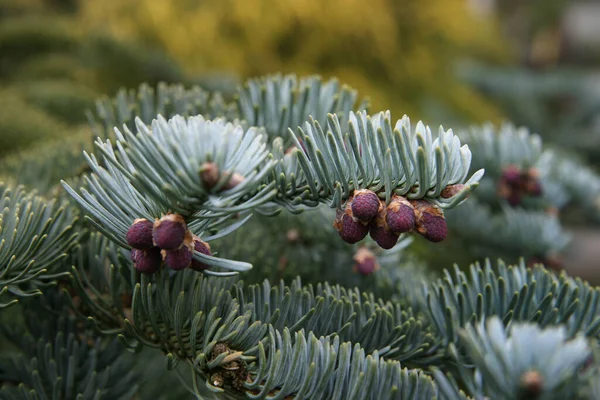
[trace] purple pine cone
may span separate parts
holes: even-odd
[[[164,216],[159,220],[154,223],[153,232],[153,241],[155,245],[164,250],[173,250],[181,247],[184,241],[187,229],[186,223],[180,215],[176,214],[169,214]]]
[[[353,216],[363,222],[368,222],[377,215],[380,205],[380,201],[376,193],[370,190],[364,189],[354,191],[354,195],[350,202]]]
[[[509,186],[516,187],[520,185],[522,178],[522,174],[520,168],[514,165],[508,165],[502,170],[501,180],[505,181]]]
[[[192,261],[192,253],[188,247],[189,246],[182,246],[181,248],[169,251],[165,251],[165,255],[164,260],[167,266],[176,271],[182,270],[190,266]]]
[[[154,247],[153,238],[153,222],[146,219],[136,219],[131,226],[127,232],[126,237],[126,241],[132,248],[140,250],[146,250],[150,249]]]
[[[381,268],[380,267],[376,257],[371,251],[364,247],[361,247],[357,252],[353,258],[355,262],[354,267],[354,271],[362,275],[369,275]]]
[[[205,255],[212,256],[211,250],[209,244],[194,236],[194,249],[199,252]],[[209,268],[210,266],[192,258],[191,264],[190,268],[196,271],[201,271]]]
[[[152,274],[158,271],[162,263],[162,258],[161,253],[159,248],[155,247],[147,250],[143,250],[133,249],[131,252],[131,259],[133,260],[135,269],[140,272],[146,274]]]
[[[349,213],[338,210],[336,217],[334,221],[334,226],[343,240],[349,244],[353,244],[358,242],[365,238],[369,230],[368,225],[362,223],[358,220],[353,218]],[[349,208],[346,209],[350,212]]]
[[[415,200],[411,201],[414,206],[416,218],[416,227],[418,232],[429,241],[434,242],[439,242],[445,239],[447,235],[447,226],[444,215],[442,210],[424,200]]]
[[[387,208],[386,213],[386,221],[388,226],[393,233],[398,235],[402,233],[411,231],[415,225],[415,213],[413,207],[408,200],[401,196],[396,195],[395,194]]]
[[[390,230],[383,226],[380,226],[374,223],[371,224],[370,233],[369,231],[371,237],[381,248],[386,249],[390,249],[394,247],[399,239],[399,235],[395,234]]]
[[[369,226],[370,228],[369,233],[371,237],[381,248],[386,249],[390,249],[394,247],[399,239],[399,235],[392,232],[390,228],[387,223],[387,207],[382,207],[379,212],[376,218],[372,220]]]

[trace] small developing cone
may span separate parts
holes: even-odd
[[[507,185],[515,187],[520,185],[522,173],[520,168],[515,165],[507,165],[503,170],[501,176],[501,180],[505,182]]]
[[[203,183],[205,188],[209,190],[215,187],[218,182],[220,174],[219,168],[216,163],[212,162],[206,162],[201,166],[200,173],[200,177]]]
[[[211,256],[212,255],[209,243],[203,241],[199,238],[194,236],[193,241],[194,246],[194,250],[199,252],[205,255]],[[192,259],[191,263],[190,268],[196,271],[200,271],[208,269],[210,266],[194,259]]]
[[[346,207],[346,211],[338,210],[334,222],[334,226],[343,240],[349,244],[353,244],[358,242],[365,238],[368,233],[369,229],[368,225],[365,224],[351,216],[351,211],[350,207]]]
[[[412,200],[411,203],[415,209],[416,223],[417,231],[428,240],[432,242],[439,242],[445,239],[447,235],[447,227],[444,215],[442,210],[424,200]]]
[[[172,250],[180,248],[184,241],[187,230],[187,226],[183,218],[177,214],[167,214],[154,223],[153,232],[153,241],[156,246],[163,250]]]
[[[355,191],[349,202],[351,206],[352,216],[363,222],[368,222],[376,216],[380,205],[380,201],[376,193],[367,189],[361,189]]]
[[[131,226],[128,231],[126,235],[126,241],[132,248],[140,250],[146,250],[150,249],[154,247],[153,238],[153,222],[146,219],[136,219]]]
[[[146,274],[152,274],[158,271],[162,263],[162,257],[160,249],[156,247],[154,247],[148,250],[143,250],[133,249],[131,252],[131,259],[133,260],[135,269],[140,272]]]
[[[539,171],[535,168],[530,168],[527,172],[523,174],[522,181],[522,190],[526,193],[531,196],[537,197],[542,195],[542,187],[539,176]]]
[[[387,212],[383,202],[381,202],[381,206],[379,211],[377,217],[371,221],[369,233],[371,237],[381,248],[386,249],[390,249],[395,246],[399,238],[400,235],[393,233],[387,224],[386,220],[386,216]]]
[[[415,213],[413,207],[409,201],[403,197],[398,195],[394,195],[390,203],[387,207],[386,214],[386,221],[388,226],[393,233],[397,235],[402,233],[409,232],[415,227]]]
[[[466,185],[462,184],[455,184],[453,185],[449,185],[444,188],[441,193],[441,197],[446,199],[454,197],[456,195],[465,189]]]
[[[373,252],[365,247],[360,247],[356,253],[353,258],[355,262],[353,269],[356,273],[357,272],[362,275],[369,275],[376,271],[380,269],[377,259]]]
[[[533,370],[529,370],[522,375],[520,385],[524,398],[533,399],[539,398],[543,391],[544,380],[541,374],[537,371]]]
[[[207,190],[213,189],[218,183],[221,178],[221,172],[217,164],[213,162],[206,162],[201,166],[200,173],[200,177],[203,182],[204,186]],[[231,189],[235,187],[245,180],[244,176],[234,171],[225,185],[223,185],[222,190],[227,190]],[[229,175],[229,172],[224,171],[223,174]]]
[[[179,249],[171,250],[163,250],[162,253],[165,264],[172,269],[177,271],[182,270],[190,266],[192,261],[192,252],[188,245],[183,245]]]

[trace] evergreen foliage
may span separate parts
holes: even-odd
[[[65,273],[57,267],[57,263],[76,245],[77,233],[73,231],[76,211],[71,207],[53,200],[48,201],[32,193],[27,193],[23,187],[12,188],[4,184],[0,184],[1,196],[2,201],[0,219],[1,224],[0,235],[1,262],[0,277],[1,294],[8,293],[8,303],[0,297],[0,307],[4,307],[18,301],[12,297],[31,296],[41,294],[39,286],[50,284]]]
[[[568,180],[548,157],[574,170],[578,162],[544,148],[538,136],[506,124],[498,130],[489,125],[458,133],[441,127],[436,131],[405,116],[395,121],[389,112],[370,113],[353,88],[314,76],[270,75],[250,80],[228,95],[184,85],[144,85],[99,100],[88,116],[92,129],[75,139],[68,138],[3,161],[3,208],[0,224],[0,272],[2,333],[11,345],[0,357],[0,399],[241,398],[266,399],[560,399],[589,399],[597,389],[600,289],[539,264],[530,268],[522,257],[548,257],[568,245],[557,211],[575,203],[593,207],[588,198],[596,177],[590,170]],[[464,273],[458,266],[436,279],[425,272],[427,261],[411,251],[413,245],[433,241],[431,232],[444,232],[448,215],[448,243],[430,244],[445,251],[458,237],[480,256],[503,256],[507,261],[472,263]],[[375,193],[377,217],[360,221],[352,207],[359,193]],[[410,230],[394,234],[388,218],[400,204],[414,217]],[[365,234],[357,241],[346,241],[344,222]],[[374,229],[378,228],[393,239],[391,250],[382,246]],[[38,174],[18,176],[21,163],[29,163]],[[52,165],[65,153],[70,165]],[[508,200],[512,192],[521,195],[519,204]],[[188,255],[182,267],[171,260]],[[155,268],[142,268],[142,261],[155,262]],[[14,181],[42,191],[39,195]]]
[[[525,257],[528,263],[542,262],[552,267],[560,268],[560,255],[569,244],[570,236],[561,225],[560,215],[578,210],[589,219],[597,219],[600,211],[600,204],[597,200],[600,193],[599,176],[591,169],[567,153],[545,146],[540,136],[531,132],[526,128],[506,123],[497,128],[489,124],[478,126],[459,132],[459,136],[473,151],[472,170],[485,167],[486,176],[471,200],[461,207],[447,213],[452,226],[461,226],[454,234],[464,240],[467,251],[475,257],[501,257],[513,263],[520,257]]]

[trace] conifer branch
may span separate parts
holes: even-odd
[[[557,217],[549,213],[518,208],[502,207],[499,212],[493,213],[490,207],[473,198],[461,206],[446,213],[446,217],[449,225],[454,234],[463,239],[468,247],[473,249],[474,253],[482,257],[505,256],[524,257],[528,260],[542,260],[549,256],[554,255],[565,249],[570,242],[571,238],[570,234],[564,231]]]
[[[497,128],[490,123],[479,126],[473,126],[468,130],[459,132],[459,135],[464,142],[468,143],[473,153],[472,165],[474,169],[486,168],[491,175],[500,170],[507,165],[516,165],[526,167],[532,167],[538,162],[543,150],[542,145],[542,141],[539,135],[531,133],[527,128],[521,127],[517,127],[510,123],[506,122]]]
[[[493,316],[485,324],[467,325],[460,335],[462,345],[466,348],[467,354],[476,369],[474,374],[462,374],[462,378],[472,394],[477,398],[488,396],[501,400],[521,398],[542,398],[552,400],[573,399],[578,398],[586,378],[581,369],[591,356],[591,348],[582,334],[572,337],[563,326],[541,328],[533,323],[513,323],[506,331],[503,322],[499,317]]]
[[[296,280],[288,287],[282,283],[273,287],[266,281],[261,285],[245,286],[230,279],[203,278],[189,271],[171,276],[164,271],[154,275],[155,281],[142,276],[141,282],[134,274],[128,275],[127,260],[114,245],[110,244],[105,251],[118,251],[114,254],[99,252],[100,257],[76,258],[87,267],[74,273],[74,285],[70,294],[79,300],[72,303],[77,314],[88,318],[98,330],[108,334],[119,333],[122,342],[134,349],[141,345],[159,348],[166,354],[173,369],[182,362],[191,363],[196,374],[204,381],[216,373],[225,373],[221,362],[215,362],[214,351],[226,343],[231,352],[242,352],[243,365],[251,372],[262,353],[259,348],[268,348],[268,329],[297,331],[302,330],[318,336],[337,335],[339,341],[350,341],[352,345],[360,343],[360,351],[370,355],[376,351],[380,356],[390,360],[400,360],[407,365],[424,365],[440,358],[439,347],[422,319],[400,305],[376,299],[373,295],[329,285],[303,286]],[[90,248],[90,254],[107,242],[98,235],[94,235],[99,244]],[[131,305],[123,303],[133,285]],[[108,268],[99,260],[107,258],[113,261]],[[88,270],[87,265],[95,265],[96,272]],[[232,384],[232,376],[228,375],[228,384]],[[271,358],[260,362],[271,362]],[[307,365],[301,368],[314,368]]]
[[[523,127],[519,128],[509,123],[505,123],[497,129],[491,124],[471,127],[468,131],[460,132],[459,135],[464,142],[468,143],[474,154],[472,164],[473,169],[484,168],[488,171],[487,178],[482,181],[476,197],[490,204],[497,202],[498,198],[504,197],[511,206],[520,205],[528,209],[543,209],[551,207],[559,210],[570,204],[581,204],[594,216],[598,215],[600,192],[600,178],[598,174],[571,156],[555,149],[543,148],[540,136]],[[511,198],[506,186],[514,179],[520,180],[520,186],[531,186],[522,188]]]
[[[600,318],[595,311],[600,304],[600,289],[591,287],[586,283],[571,278],[564,274],[557,276],[538,265],[532,269],[527,268],[522,260],[518,265],[508,266],[499,260],[496,272],[490,262],[486,261],[485,266],[471,265],[468,276],[455,265],[454,273],[445,270],[444,278],[425,287],[429,312],[436,329],[445,344],[456,343],[459,329],[477,321],[484,321],[491,316],[498,316],[506,326],[513,321],[532,321],[543,327],[552,325],[565,324],[567,337],[572,337],[581,332],[590,337],[596,338],[600,337]]]
[[[299,166],[307,182],[308,188],[298,188],[296,192],[308,191],[310,201],[327,201],[332,208],[338,207],[356,189],[369,189],[377,193],[388,203],[393,193],[411,199],[426,199],[442,209],[452,208],[464,201],[483,175],[483,170],[479,170],[467,181],[471,158],[471,153],[468,146],[461,146],[459,139],[450,130],[446,131],[441,127],[435,138],[430,129],[419,121],[414,132],[406,115],[392,127],[391,116],[389,112],[369,116],[361,112],[356,113],[351,112],[347,128],[343,129],[337,115],[328,115],[326,130],[314,118],[298,129],[294,136]],[[449,185],[463,185],[457,193],[450,197],[442,196],[442,191]],[[295,160],[288,158],[290,164],[296,164]]]
[[[130,130],[135,128],[134,120],[137,116],[148,125],[159,114],[169,119],[176,115],[188,116],[203,115],[207,120],[223,117],[232,122],[239,120],[245,127],[260,126],[265,128],[270,141],[280,136],[290,145],[287,129],[299,127],[311,116],[322,123],[326,122],[327,113],[335,113],[344,118],[353,110],[367,110],[369,102],[365,99],[357,103],[357,92],[348,86],[340,84],[335,78],[324,82],[319,76],[297,77],[291,74],[287,75],[276,74],[247,80],[244,84],[239,86],[233,96],[233,101],[229,102],[218,92],[209,92],[197,86],[187,89],[180,85],[172,85],[161,83],[155,89],[144,83],[136,90],[121,89],[114,98],[105,97],[97,101],[95,113],[87,113],[95,135],[104,139],[111,137],[114,127],[120,127],[125,124]]]
[[[486,168],[487,176],[482,181],[476,196],[479,200],[497,209],[499,205],[518,206],[532,210],[539,210],[554,206],[557,199],[551,198],[546,191],[548,182],[540,180],[541,174],[537,165],[543,153],[542,141],[539,135],[530,133],[527,128],[518,128],[508,122],[497,128],[490,124],[485,124],[481,126],[473,126],[467,131],[461,131],[459,135],[463,141],[469,145],[473,152],[472,169]]]
[[[176,116],[168,122],[160,117],[152,123],[151,131],[138,119],[137,124],[138,134],[134,135],[126,129],[122,135],[119,131],[117,146],[120,150],[119,159],[114,157],[108,143],[100,147],[105,159],[124,174],[136,188],[145,192],[158,206],[186,217],[204,210],[219,214],[228,214],[247,210],[268,202],[275,195],[274,184],[261,185],[275,163],[268,160],[269,152],[260,130],[252,128],[245,131],[240,127],[222,120],[208,121],[199,116],[186,119]]]
[[[303,200],[314,206],[315,201],[325,201],[316,197],[313,189],[313,199],[304,199],[304,192],[314,185],[309,178],[300,179],[301,172],[294,157],[284,157],[285,153],[290,151],[290,146],[304,149],[286,131],[298,129],[310,119],[312,125],[328,126],[333,132],[339,148],[339,139],[346,142],[338,157],[343,157],[352,144],[352,139],[362,141],[355,143],[355,155],[349,154],[351,158],[360,160],[363,148],[371,148],[368,154],[379,158],[373,169],[367,169],[369,176],[359,177],[363,186],[359,186],[356,172],[341,179],[335,174],[328,179],[330,192],[335,190],[336,181],[345,188],[352,185],[356,188],[378,185],[380,190],[384,183],[373,175],[385,169],[386,149],[390,147],[393,162],[398,163],[403,157],[409,157],[401,167],[394,164],[395,175],[402,175],[402,168],[409,181],[402,183],[403,176],[394,176],[396,186],[403,183],[402,187],[386,188],[395,193],[407,193],[420,180],[430,179],[432,183],[420,185],[419,195],[411,194],[409,198],[423,198],[426,193],[437,206],[450,208],[461,202],[468,194],[468,186],[464,191],[450,199],[440,197],[443,182],[464,183],[471,158],[470,152],[457,141],[451,131],[445,132],[434,143],[430,130],[419,123],[417,131],[412,133],[408,117],[402,119],[402,129],[399,121],[394,129],[405,130],[402,134],[392,134],[389,114],[374,116],[375,126],[366,123],[367,113],[359,113],[360,127],[355,117],[350,116],[352,111],[365,109],[367,102],[363,101],[356,107],[357,92],[334,79],[324,82],[317,76],[298,78],[293,75],[272,75],[246,81],[234,95],[237,112],[211,112],[207,105],[209,94],[198,88],[193,88],[188,91],[179,86],[158,85],[156,97],[150,88],[142,86],[137,93],[121,91],[114,100],[106,99],[98,105],[98,117],[106,128],[127,123],[129,129],[133,129],[133,110],[145,110],[137,114],[146,125],[160,114],[169,119],[176,115],[189,115],[202,114],[206,119],[222,116],[233,122],[239,118],[244,126],[264,127],[270,142],[274,140],[271,151],[281,165],[276,167],[275,175],[280,187],[280,197],[284,192],[292,201],[282,201],[293,212]],[[350,127],[352,135],[348,140],[348,131],[339,129],[352,118],[356,120]],[[324,154],[335,154],[320,148],[330,144],[325,136],[319,143],[319,150]],[[349,164],[343,168],[351,170],[360,168],[344,157],[340,162]],[[379,129],[385,127],[384,140],[373,138]],[[474,187],[481,176],[478,172],[469,183]],[[418,147],[423,147],[424,155],[417,155]],[[176,108],[165,108],[170,103],[177,104]],[[111,109],[107,104],[114,104],[115,110]],[[341,201],[336,198],[334,207]],[[344,200],[349,196],[346,189]]]
[[[437,398],[437,389],[433,381],[422,373],[401,368],[400,363],[386,360],[376,352],[368,354],[357,344],[353,346],[348,342],[342,343],[337,336],[317,338],[311,331],[307,338],[303,331],[296,332],[294,338],[287,328],[281,333],[271,328],[269,334],[269,343],[266,349],[260,344],[256,371],[253,375],[251,382],[244,384],[248,398],[273,398],[282,399],[288,396],[304,398],[351,399],[397,399],[424,400]]]
[[[46,311],[45,315],[38,312],[31,313],[27,322],[28,331],[26,335],[5,325],[1,332],[18,348],[19,356],[0,359],[0,379],[3,383],[0,393],[1,398],[9,400],[28,400],[69,398],[78,400],[93,399],[131,399],[137,390],[136,377],[130,370],[131,363],[123,355],[121,347],[117,341],[96,338],[80,331],[76,319],[60,317]]]
[[[597,339],[600,332],[600,319],[597,315],[598,289],[565,275],[557,276],[540,267],[530,270],[522,264],[508,267],[500,263],[496,273],[489,263],[484,266],[472,265],[469,278],[458,270],[430,286],[425,292],[429,306],[419,309],[423,316],[417,316],[397,303],[384,302],[366,294],[329,285],[303,286],[297,280],[287,287],[282,283],[273,287],[267,282],[247,287],[232,279],[204,278],[189,271],[171,276],[163,271],[152,279],[143,276],[141,281],[134,275],[114,274],[114,265],[110,267],[111,295],[100,295],[102,302],[88,293],[103,292],[90,286],[87,290],[77,289],[81,306],[94,302],[100,307],[88,307],[87,314],[93,316],[97,327],[111,325],[110,321],[101,317],[124,305],[117,302],[129,288],[134,287],[131,310],[118,311],[112,320],[112,330],[104,329],[107,333],[120,332],[121,341],[134,350],[141,345],[159,348],[167,355],[168,365],[173,369],[183,362],[193,368],[195,379],[213,390],[256,396],[262,389],[271,395],[316,387],[308,383],[328,370],[302,361],[305,353],[324,358],[324,343],[347,342],[364,356],[381,357],[389,369],[395,359],[404,365],[449,367],[453,363],[448,357],[457,357],[460,368],[454,372],[467,373],[468,355],[459,338],[463,328],[498,315],[507,326],[518,321],[534,321],[543,328],[566,323],[565,332],[569,338],[581,333]],[[438,398],[465,398],[452,381],[436,373],[436,381],[440,381]],[[293,384],[281,380],[280,362],[296,359],[297,379]],[[126,257],[116,256],[115,263],[126,263]],[[311,346],[317,346],[322,353],[310,353]],[[479,390],[471,387],[469,392],[477,397]],[[285,339],[287,330],[298,333]],[[459,352],[452,350],[455,343],[459,343]],[[85,285],[95,285],[90,279]],[[243,380],[237,372],[246,374]]]
[[[157,220],[170,213],[177,213],[187,223],[202,231],[192,231],[199,237],[217,217],[230,217],[235,213],[256,210],[271,203],[282,205],[291,211],[299,211],[298,206],[316,207],[320,202],[327,202],[333,207],[338,207],[356,190],[362,188],[374,189],[389,202],[392,194],[406,195],[410,199],[426,199],[442,208],[451,208],[463,201],[482,176],[483,171],[478,171],[466,182],[471,153],[451,132],[441,130],[435,141],[429,129],[420,124],[415,134],[411,132],[408,118],[399,121],[392,133],[389,114],[379,114],[373,121],[364,114],[350,113],[350,132],[343,137],[337,117],[330,114],[329,126],[335,133],[329,133],[327,142],[322,131],[300,137],[308,143],[302,152],[299,138],[295,138],[297,149],[279,160],[271,153],[260,129],[252,128],[245,131],[240,127],[222,120],[208,121],[201,116],[186,118],[176,116],[167,121],[160,117],[149,128],[138,118],[136,125],[138,132],[136,136],[125,127],[123,133],[117,130],[116,150],[110,141],[96,143],[103,157],[105,167],[101,166],[94,155],[85,155],[94,174],[86,180],[90,192],[83,188],[81,196],[65,183],[65,188],[93,217],[93,225],[121,246],[128,247],[124,239],[129,228],[138,219]],[[206,260],[207,264],[235,271],[248,270],[249,264],[213,258],[195,251],[194,256]],[[442,191],[452,185],[461,185],[458,191],[449,196],[442,195]],[[281,150],[280,141],[275,138],[275,147]]]
[[[71,209],[55,201],[49,201],[33,193],[27,193],[23,187],[12,188],[0,182],[0,207],[3,211],[0,215],[0,292],[8,293],[9,303],[0,302],[0,307],[6,306],[21,297],[35,296],[41,293],[40,289],[62,275],[66,275],[67,271],[60,271],[61,261],[76,244],[77,233],[72,230],[76,219]]]
[[[126,141],[121,134],[115,150],[109,140],[105,143],[98,141],[97,146],[101,149],[105,167],[101,166],[93,154],[85,156],[94,174],[85,178],[87,189],[81,188],[81,196],[64,181],[63,184],[68,193],[73,196],[91,217],[88,217],[93,226],[122,247],[131,248],[126,241],[127,232],[135,220],[142,218],[153,221],[176,210],[186,216],[189,227],[196,236],[200,236],[220,225],[239,211],[244,211],[244,199],[253,207],[270,196],[270,187],[260,188],[253,192],[254,187],[248,188],[244,181],[240,185],[222,192],[229,197],[210,196],[211,192],[201,181],[200,171],[204,162],[193,163],[194,159],[211,160],[200,146],[189,143],[179,144],[173,151],[191,151],[189,162],[188,155],[182,155],[189,164],[180,159],[163,159],[159,157],[170,157],[174,153],[160,152],[160,156],[153,153],[162,147],[153,141],[162,134],[167,143],[173,140],[169,126],[159,126],[156,120],[156,134],[152,136],[142,123],[138,125],[147,141],[142,142],[129,133],[132,143]],[[188,132],[180,124],[185,122],[181,117],[172,121],[171,127],[184,129],[178,133],[190,140],[204,137],[194,137],[195,133],[207,135],[205,139],[217,141],[213,147],[209,146],[215,159],[227,167],[239,160],[241,152],[261,148],[260,136],[251,133],[250,141],[232,126],[218,119],[215,126],[199,117],[191,118]],[[214,265],[232,271],[249,270],[251,264],[230,260],[224,260],[194,251],[194,258],[209,265]],[[146,168],[144,175],[135,165],[129,153],[137,151],[138,162],[144,162],[143,150],[150,152],[152,159],[139,165]],[[238,165],[243,174],[263,159],[257,160],[250,159]],[[230,204],[229,213],[224,217],[206,212],[217,208],[216,203],[224,210]],[[250,170],[247,178],[249,182],[258,181],[263,177]],[[238,152],[224,159],[224,151],[234,145]],[[223,187],[228,176],[218,177],[215,190]],[[167,175],[160,175],[168,168],[169,162],[175,162],[179,168],[173,168]],[[220,131],[211,133],[210,129],[222,128],[232,136],[230,140]],[[228,274],[228,272],[204,271],[210,274]],[[171,181],[177,175],[181,180]],[[196,176],[189,171],[195,168]]]
[[[542,155],[538,163],[542,179],[547,182],[553,182],[557,187],[556,191],[566,198],[556,206],[561,209],[566,205],[580,205],[588,212],[591,217],[597,220],[600,215],[600,176],[594,171],[575,158],[570,157],[554,150],[546,150]],[[558,195],[554,194],[548,197],[555,199]]]
[[[305,329],[318,335],[337,334],[341,339],[359,343],[369,352],[377,350],[388,358],[418,364],[438,358],[437,347],[424,322],[409,309],[403,309],[400,305],[376,299],[373,295],[329,285],[302,286],[297,279],[289,287],[282,284],[273,287],[266,281],[261,285],[244,286],[229,280],[197,279],[191,274],[180,279],[166,274],[157,274],[158,280],[153,283],[144,277],[135,285],[127,322],[121,323],[125,314],[121,300],[128,285],[117,283],[126,277],[110,275],[115,283],[110,287],[111,293],[103,294],[88,280],[85,285],[76,284],[75,294],[97,327],[106,332],[121,332],[123,339],[136,348],[137,343],[172,351],[177,348],[177,357],[195,359],[197,354],[206,353],[206,348],[192,346],[206,346],[210,341],[197,342],[191,337],[190,328],[198,335],[205,335],[208,326],[218,327],[225,337],[217,336],[211,341],[235,343],[239,340],[246,344],[236,349],[249,352],[264,338],[266,322],[279,330],[289,327]],[[183,336],[194,342],[184,343],[180,341]],[[227,338],[227,332],[235,332],[235,336]]]

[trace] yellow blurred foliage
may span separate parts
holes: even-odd
[[[326,77],[335,76],[372,98],[373,110],[389,108],[397,115],[405,113],[418,118],[424,117],[424,104],[432,100],[447,107],[456,115],[469,121],[494,120],[498,118],[497,110],[480,96],[455,78],[453,71],[454,62],[465,56],[501,62],[508,54],[495,21],[471,15],[465,0],[168,0],[103,0],[83,2],[81,20],[85,27],[108,30],[119,37],[139,40],[159,46],[181,63],[189,73],[232,72],[243,78],[275,72],[306,74],[318,73]]]

